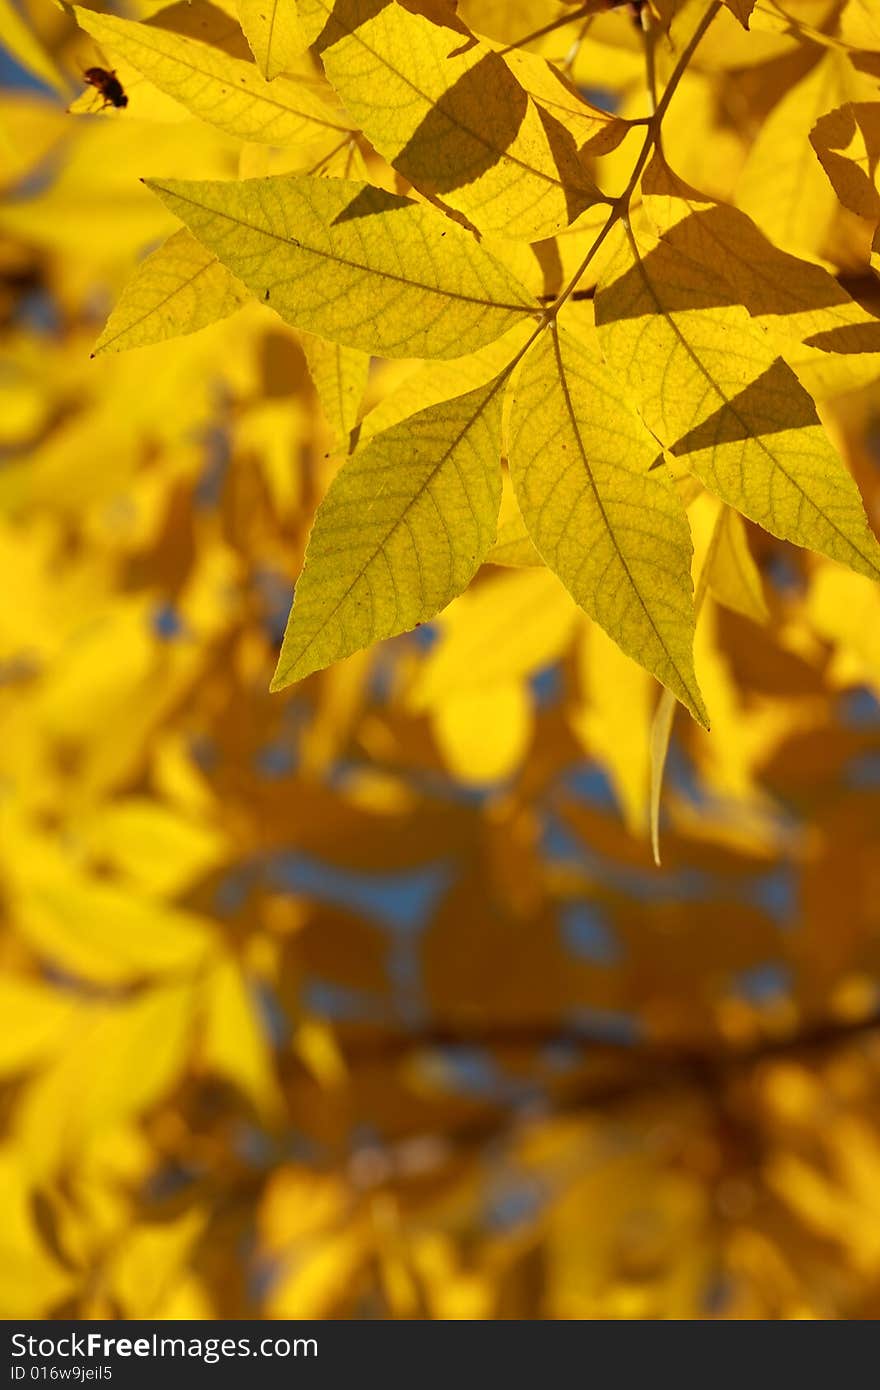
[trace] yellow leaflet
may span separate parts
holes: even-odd
[[[840,201],[858,215],[876,223],[880,217],[880,102],[857,102],[847,104],[823,116],[811,131],[810,141]]]
[[[207,1223],[203,1206],[190,1206],[179,1215],[167,1220],[148,1222],[125,1230],[125,1238],[113,1243],[102,1271],[102,1280],[124,1318],[144,1315],[153,1318],[200,1317],[206,1314],[191,1286],[182,1309],[178,1301],[188,1282],[188,1267],[193,1246]]]
[[[465,588],[494,542],[501,487],[500,440],[504,377],[487,386],[427,410],[380,435],[342,466],[316,516],[272,688],[277,690],[380,639],[404,632],[431,618]]]
[[[185,229],[180,229],[143,261],[125,287],[94,349],[93,356],[105,351],[120,351],[163,341],[194,332],[235,312],[250,297],[248,292],[215,257]]]
[[[149,185],[162,199],[249,289],[293,325],[337,342],[384,356],[454,357],[473,350],[495,339],[538,306],[498,262],[483,251],[471,235],[424,206],[361,183],[293,176],[235,182],[195,183],[151,180]]]
[[[544,568],[512,571],[485,580],[456,601],[439,620],[440,639],[421,666],[410,693],[410,704],[419,711],[438,706],[450,695],[466,689],[495,688],[525,677],[559,659],[566,651],[582,616],[556,577]]]
[[[73,975],[102,982],[118,983],[197,968],[209,952],[213,941],[210,921],[139,896],[134,891],[93,879],[69,865],[48,841],[30,834],[7,820],[4,824],[3,868],[14,923],[42,960],[51,961]]]
[[[16,1117],[16,1134],[30,1161],[35,1176],[47,1174],[110,1129],[147,1110],[177,1081],[187,1062],[193,1022],[193,991],[191,985],[175,983],[145,990],[121,1002],[94,1004],[55,1062],[35,1079],[26,1094]]]
[[[571,724],[589,753],[606,767],[627,826],[633,834],[643,835],[648,822],[650,769],[650,732],[655,686],[648,672],[624,654],[597,624],[585,622],[578,651],[584,702],[571,713]],[[670,696],[671,708],[676,707]]]
[[[308,138],[322,137],[327,129],[347,130],[347,123],[304,83],[281,78],[270,85],[251,64],[231,56],[215,46],[150,24],[137,23],[75,7],[79,25],[100,42],[106,42],[160,89],[186,107],[193,114],[240,139],[279,145],[296,144]]]
[[[11,188],[40,164],[68,131],[66,115],[55,102],[43,96],[24,92],[7,91],[0,94],[0,182],[4,187]]]
[[[880,548],[869,529],[857,487],[820,425],[813,402],[742,305],[727,303],[731,291],[710,267],[684,257],[665,240],[639,242],[628,228],[616,232],[614,253],[597,290],[596,319],[606,358],[627,385],[649,429],[705,486],[772,534],[819,551],[871,577],[880,576]]]
[[[278,1088],[273,1069],[271,1050],[266,1030],[259,1019],[255,997],[250,992],[237,962],[224,956],[213,965],[203,982],[203,1015],[200,1060],[203,1069],[226,1076],[246,1094],[264,1116],[276,1110],[279,1101]]]
[[[813,577],[807,603],[808,619],[824,640],[833,643],[838,653],[844,654],[864,679],[880,691],[880,590],[861,577],[827,566],[821,566]]]
[[[7,1141],[0,1152],[0,1186],[3,1192],[3,1221],[0,1230],[0,1301],[5,1319],[46,1317],[81,1289],[79,1269],[63,1266],[55,1255],[50,1253],[38,1224],[34,1194],[35,1178],[28,1162],[28,1156],[16,1145]]]
[[[154,799],[133,796],[114,800],[78,817],[78,836],[83,848],[93,860],[114,870],[134,889],[152,897],[176,897],[224,862],[230,848],[223,834],[209,825],[190,818]]]
[[[752,217],[768,237],[784,249],[820,257],[838,203],[809,144],[810,131],[818,118],[847,97],[850,73],[844,56],[830,50],[801,81],[789,88],[764,122],[750,152],[737,189],[737,205]]]
[[[799,45],[798,37],[788,32],[765,31],[757,22],[759,11],[753,14],[750,30],[746,32],[730,10],[723,6],[715,16],[692,61],[695,68],[712,73],[734,71],[768,63],[771,59],[796,50]],[[662,74],[668,73],[707,10],[706,0],[673,0],[675,10],[668,34],[658,46],[657,57]],[[637,45],[639,41],[637,32],[632,35]],[[796,0],[800,6],[804,0]]]
[[[661,862],[659,825],[663,780],[673,724],[678,706],[670,691],[664,690],[659,701],[651,728],[650,743],[650,785],[649,812],[652,852],[655,865],[660,868]]]
[[[299,24],[295,0],[238,0],[238,10],[242,28],[262,74],[270,81],[281,73],[289,70],[306,47],[305,39]]]
[[[13,0],[0,0],[0,43],[22,67],[61,94],[66,91],[66,83],[54,61],[36,35]]]
[[[307,34],[345,108],[377,150],[418,189],[460,211],[484,231],[533,240],[554,235],[601,196],[577,153],[572,136],[554,115],[536,105],[499,54],[477,39],[448,11],[448,25],[394,3],[380,6],[373,0],[300,0],[300,15]]]
[[[370,354],[308,334],[302,334],[302,343],[311,376],[332,434],[334,445],[341,446],[347,445],[349,436],[357,421],[370,370]]]
[[[769,616],[764,598],[761,576],[749,549],[744,524],[739,514],[707,493],[701,492],[687,509],[697,558],[711,554],[707,574],[710,591],[719,603],[759,623],[765,623]]]
[[[66,1035],[77,1027],[82,1010],[76,996],[52,989],[37,980],[7,975],[0,978],[0,1004],[4,1025],[0,1038],[0,1074],[8,1076],[31,1067],[63,1046]]]
[[[856,49],[860,48],[875,52],[880,51],[880,17],[876,9],[875,0],[847,0],[840,18],[839,27],[840,36],[849,45]]]
[[[744,305],[752,316],[776,339],[780,352],[809,392],[827,397],[872,381],[880,374],[880,321],[855,301],[826,269],[777,249],[748,218],[736,209],[719,205],[682,182],[659,158],[650,163],[643,180],[644,207],[656,232],[679,254],[716,274],[719,293]]]
[[[565,14],[567,7],[565,0],[458,0],[457,6],[452,6],[471,29],[504,43],[516,42]],[[555,46],[564,50],[567,45],[566,39],[553,34]]]
[[[447,766],[454,777],[465,784],[480,785],[500,781],[512,775],[525,756],[533,728],[533,708],[529,691],[521,681],[501,685],[467,689],[450,694],[431,711],[432,729]]]
[[[528,353],[517,376],[511,414],[509,464],[519,506],[536,549],[578,602],[626,652],[665,684],[703,724],[708,721],[693,671],[692,652],[694,624],[690,567],[692,548],[684,509],[665,468],[652,467],[658,455],[658,445],[639,418],[616,377],[605,366],[594,335],[579,340],[554,325]]]
[[[536,54],[520,49],[513,49],[504,55],[506,62],[530,97],[538,102],[542,111],[548,112],[559,120],[574,139],[581,155],[599,156],[614,150],[628,133],[628,122],[595,106],[586,100],[555,67]]]
[[[496,541],[487,557],[487,563],[516,568],[539,566],[543,563],[529,535],[517,503],[509,472],[505,471],[503,477],[502,495],[498,523]]]
[[[56,293],[73,298],[79,312],[80,297],[116,264],[127,268],[145,245],[156,244],[175,229],[172,220],[139,183],[133,174],[149,176],[173,167],[188,177],[217,177],[228,164],[231,141],[218,132],[188,117],[185,126],[130,120],[126,110],[126,120],[66,121],[70,137],[55,178],[45,186],[38,184],[33,195],[7,199],[0,209],[0,226],[5,233],[63,256],[64,272],[56,281]],[[78,297],[76,276],[83,277]]]

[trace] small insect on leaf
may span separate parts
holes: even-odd
[[[94,86],[103,99],[101,109],[111,106],[118,109],[125,108],[128,104],[128,98],[114,70],[107,70],[97,66],[88,68],[84,73],[84,78],[87,84]]]

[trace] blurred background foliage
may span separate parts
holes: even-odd
[[[93,92],[77,98],[80,71],[103,56],[49,0],[2,1],[6,85],[0,97],[0,323],[0,935],[2,1036],[0,1303],[5,1317],[877,1318],[880,1307],[880,595],[866,580],[749,530],[768,612],[761,624],[708,599],[698,633],[698,672],[714,722],[709,735],[682,715],[675,724],[663,801],[663,868],[654,869],[647,837],[649,741],[656,686],[589,623],[545,570],[494,565],[437,622],[270,697],[268,688],[313,512],[337,464],[339,413],[319,403],[300,338],[260,305],[173,343],[89,359],[107,316],[137,261],[175,227],[138,175],[215,176],[376,160],[367,149],[268,152],[240,144],[141,84],[144,106],[96,114]],[[755,139],[708,90],[730,92],[737,54],[717,41],[681,89],[716,133],[708,150],[688,141],[687,106],[675,109],[683,175],[729,197]],[[873,378],[824,406],[874,522],[880,522],[880,406]],[[569,63],[579,84],[634,102],[641,65],[631,22],[609,14]],[[803,76],[803,39],[767,27],[735,76],[769,109]],[[420,365],[375,363],[350,409],[366,431],[402,412]],[[561,6],[466,0],[468,22],[507,42]],[[856,220],[839,208],[815,234],[853,285],[865,256]],[[553,56],[571,52],[572,35],[555,34]]]

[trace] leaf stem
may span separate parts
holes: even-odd
[[[506,377],[512,372],[541,333],[556,320],[561,309],[572,294],[597,253],[618,221],[627,221],[631,197],[651,153],[657,145],[663,118],[696,49],[721,7],[721,0],[712,1],[678,60],[654,112],[648,121],[645,139],[629,180],[622,194],[612,202],[609,214],[586,255],[570,280],[553,302],[547,306],[534,332],[505,368],[501,376]]]
[[[659,142],[661,126],[666,111],[697,47],[720,9],[721,0],[712,1],[678,60],[661,98],[648,123],[644,142],[624,192],[613,203],[608,218],[586,256],[568,284],[545,313],[546,322],[554,321],[562,307],[576,287],[594,257],[617,221],[627,218],[631,198],[650,155]]]
[[[579,19],[590,16],[596,9],[595,0],[587,0],[583,5],[572,11],[561,15],[539,28],[527,34],[499,51],[502,58],[508,53],[515,51],[536,40],[558,29],[566,27]]]

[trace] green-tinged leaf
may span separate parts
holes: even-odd
[[[282,78],[268,84],[252,64],[234,57],[212,45],[149,23],[140,23],[75,7],[79,26],[127,60],[161,90],[181,103],[194,115],[240,139],[283,146],[322,136],[330,129],[347,130],[349,124],[304,83]]]
[[[500,55],[470,33],[449,10],[431,18],[398,3],[377,5],[375,0],[299,0],[303,27],[323,62],[326,73],[348,111],[377,150],[414,186],[462,212],[483,231],[533,240],[555,234],[601,197],[580,156],[572,133],[553,115],[537,106]]]
[[[596,320],[607,361],[625,382],[651,432],[713,492],[775,536],[815,549],[871,577],[880,576],[880,548],[869,529],[858,490],[819,422],[814,403],[743,306],[729,303],[732,292],[711,267],[684,256],[665,240],[642,238],[622,229],[596,292]]]
[[[309,334],[303,333],[301,338],[308,366],[335,444],[345,444],[357,421],[370,370],[370,355]]]
[[[281,73],[289,70],[307,46],[299,22],[295,0],[236,0],[241,26],[263,76],[270,81]]]
[[[149,185],[211,251],[261,299],[293,325],[328,339],[383,356],[455,357],[475,350],[496,338],[538,307],[499,262],[483,250],[470,234],[427,207],[361,183],[298,176],[228,182],[149,181]]]
[[[554,325],[526,355],[516,381],[511,414],[509,464],[519,506],[535,548],[587,613],[595,619],[626,653],[652,673],[704,724],[709,723],[693,670],[692,648],[694,624],[690,568],[692,549],[686,516],[677,492],[663,468],[652,468],[659,450],[612,373],[607,370],[593,336],[578,338]]]
[[[126,285],[95,346],[93,355],[145,346],[194,332],[230,315],[250,299],[249,293],[214,256],[185,229],[181,229],[143,261]]]
[[[275,691],[380,639],[404,632],[433,617],[466,587],[494,542],[501,487],[500,438],[504,377],[490,385],[427,410],[381,434],[344,464],[325,497],[315,520],[272,687]]]

